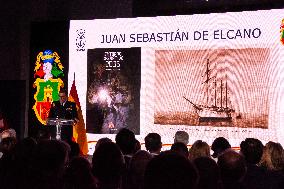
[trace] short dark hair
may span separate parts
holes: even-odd
[[[135,149],[136,139],[135,140],[135,135],[132,131],[128,130],[130,129],[122,128],[117,134],[115,138],[116,144],[117,144],[124,155],[134,153]]]
[[[171,188],[177,189],[194,188],[197,186],[198,178],[198,174],[196,169],[194,165],[186,158],[176,153],[169,151],[165,151],[154,157],[148,164],[146,168],[144,182],[144,189],[173,189]]]
[[[115,185],[119,183],[125,168],[123,155],[122,154],[117,144],[116,144],[112,142],[105,142],[107,143],[103,143],[94,151],[92,161],[92,172],[95,177],[99,179],[99,181],[103,184],[111,183]]]
[[[227,149],[231,148],[231,146],[227,139],[226,139],[223,137],[219,137],[215,139],[212,144],[211,148],[214,152],[212,156],[212,157],[217,158],[218,156],[219,155]]]
[[[60,93],[66,93],[64,94],[68,95],[68,93],[66,89],[65,88],[61,88],[59,92]]]
[[[145,137],[144,141],[145,139],[145,145],[146,149],[150,152],[156,151],[161,149],[162,144],[161,141],[161,136],[157,133],[150,133]]]
[[[256,164],[260,162],[263,153],[263,149],[264,147],[261,141],[257,139],[253,138],[246,138],[244,142],[243,140],[240,145],[240,150],[241,152],[244,156],[247,163]]]
[[[240,154],[232,150],[229,150],[222,154],[218,157],[218,161],[217,163],[220,169],[221,175],[222,180],[227,182],[228,181],[241,181],[241,179],[243,179],[246,173],[246,164],[243,156]]]
[[[182,142],[177,142],[173,144],[172,143],[171,150],[171,151],[175,152],[186,157],[187,159],[189,155],[189,152],[187,146]]]

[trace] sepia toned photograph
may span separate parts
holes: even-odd
[[[245,48],[243,49],[212,49],[200,50],[159,50],[155,51],[155,104],[154,123],[162,125],[177,125],[200,126],[232,127],[247,128],[268,128],[268,120],[270,93],[270,89],[276,77],[273,74],[270,59],[270,49],[266,48]]]

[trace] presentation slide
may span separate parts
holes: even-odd
[[[284,62],[284,22],[283,9],[189,15],[131,18],[84,20],[70,20],[69,49],[69,88],[76,74],[76,84],[81,104],[90,146],[92,151],[92,142],[104,137],[114,138],[119,129],[125,127],[132,130],[140,142],[144,142],[144,138],[148,133],[155,132],[161,134],[163,144],[172,144],[176,130],[183,130],[189,133],[190,144],[199,139],[211,144],[216,137],[222,136],[228,139],[232,146],[238,147],[241,141],[249,137],[258,138],[264,143],[271,141],[279,142],[284,146],[284,74],[283,70]]]

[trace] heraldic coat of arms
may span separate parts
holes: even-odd
[[[37,118],[42,124],[46,125],[46,120],[48,117],[51,106],[53,101],[59,100],[58,92],[60,91],[60,88],[64,86],[64,84],[61,78],[64,76],[63,71],[63,66],[60,61],[60,58],[57,53],[50,50],[46,50],[41,52],[37,55],[37,59],[35,65],[34,71],[35,71],[34,75],[35,81],[32,87],[36,88],[36,93],[34,94],[35,104],[33,105],[33,109],[35,113]]]

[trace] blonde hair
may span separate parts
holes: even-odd
[[[262,157],[260,162],[259,165],[264,167],[268,169],[269,170],[280,170],[284,169],[284,152],[283,148],[280,143],[277,143],[270,141],[265,145]]]
[[[192,161],[197,158],[200,157],[207,157],[211,158],[210,153],[210,146],[205,142],[201,140],[197,140],[197,142],[196,140],[190,149],[189,152],[189,159]]]

